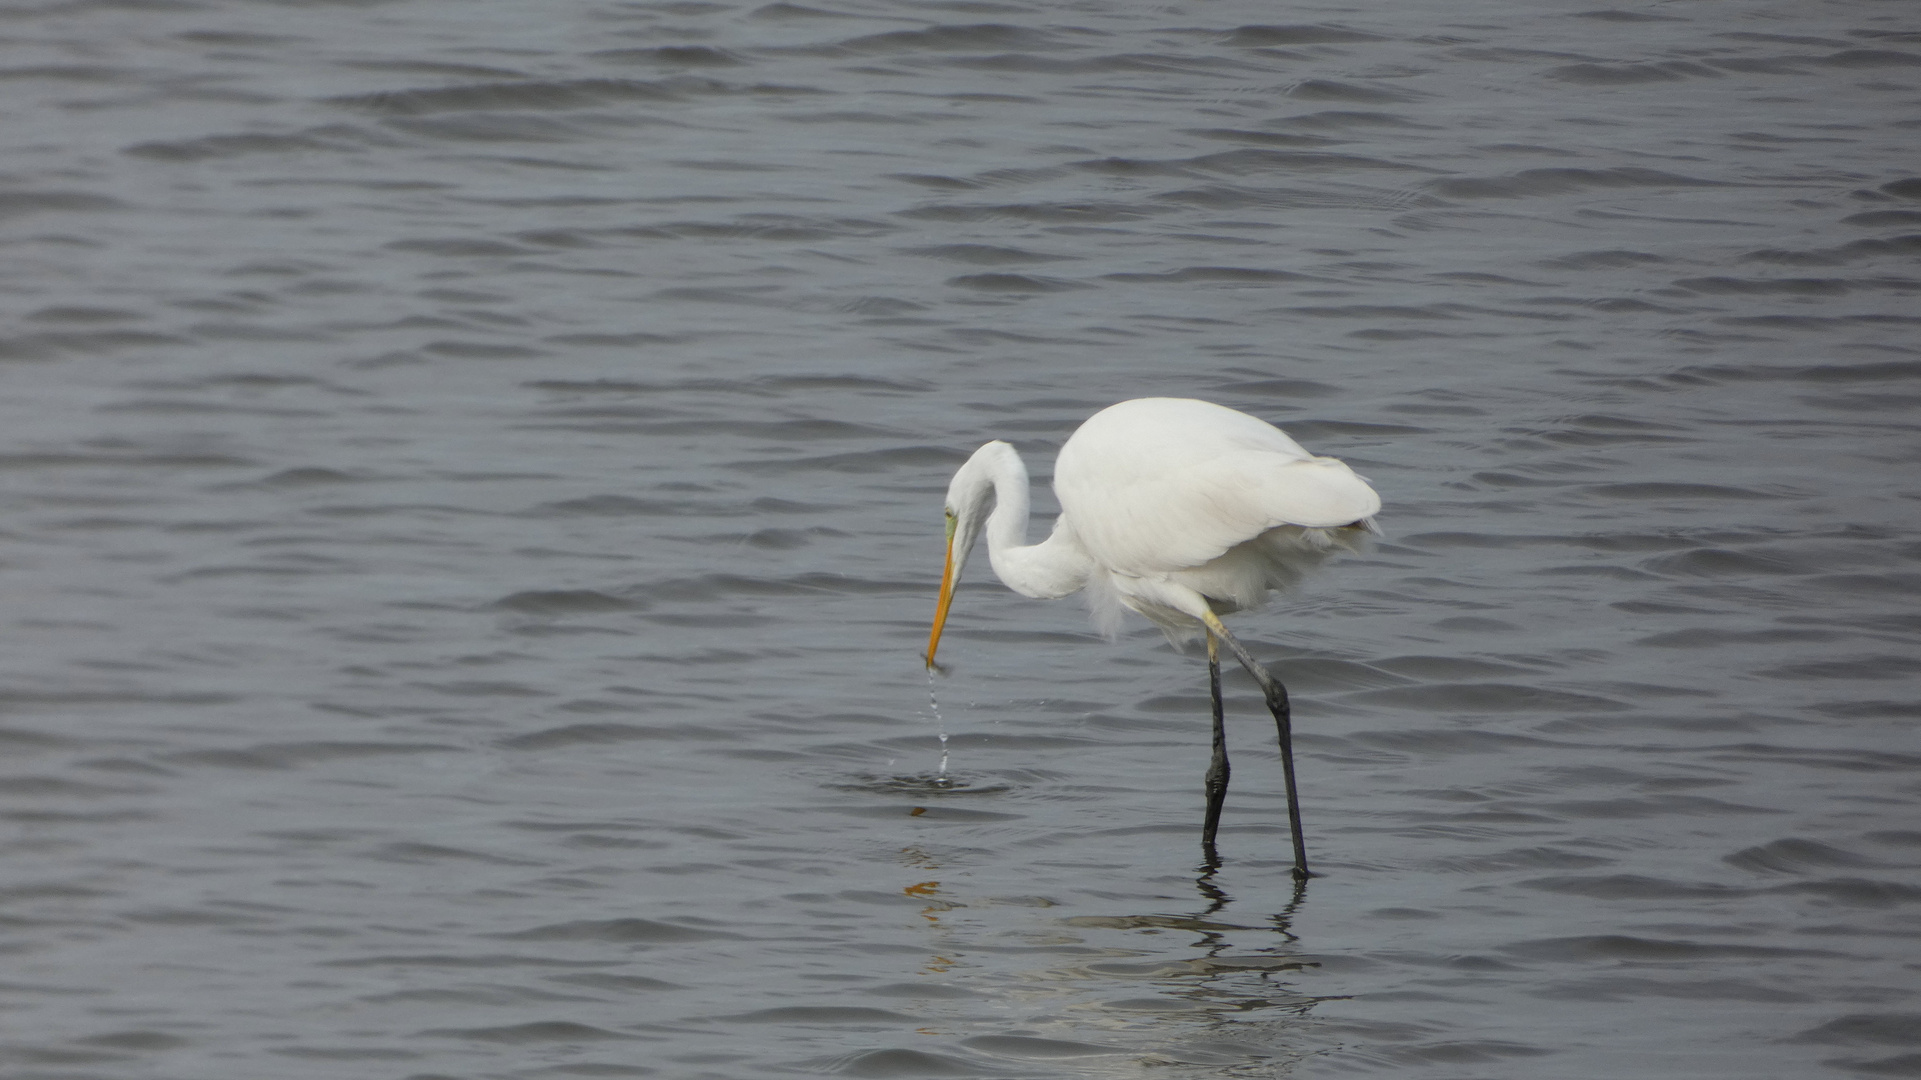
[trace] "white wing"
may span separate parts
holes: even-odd
[[[1274,426],[1231,409],[1198,400],[1161,398],[1126,401],[1091,417],[1062,448],[1053,483],[1065,516],[1088,553],[1104,567],[1132,576],[1197,567],[1269,529],[1285,525],[1328,528],[1352,524],[1380,511],[1378,495],[1342,461],[1311,455]]]

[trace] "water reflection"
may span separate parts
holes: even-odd
[[[981,783],[948,773],[940,774],[862,775],[848,782],[831,786],[843,791],[930,797],[1004,794],[1011,790],[1008,784],[1000,783]]]
[[[902,886],[901,895],[916,902],[936,941],[916,971],[947,986],[964,986],[1017,1008],[1027,1021],[1013,1030],[996,1023],[983,1028],[978,1017],[954,1017],[919,1028],[921,1034],[947,1041],[935,1057],[957,1072],[1003,1074],[1012,1062],[1045,1063],[1052,1074],[1109,1074],[1120,1061],[1136,1067],[1260,1067],[1270,1073],[1291,1067],[1292,1057],[1271,1025],[1300,1023],[1325,997],[1303,992],[1292,978],[1320,964],[1300,951],[1293,925],[1307,898],[1306,885],[1296,886],[1281,908],[1256,914],[1234,896],[1219,878],[1219,864],[1203,862],[1192,881],[1197,901],[1183,910],[1058,916],[1030,925],[1019,948],[1010,949],[992,917],[954,921],[963,910],[1011,906],[1052,907],[1054,902],[1038,897],[956,897],[968,874],[960,869],[948,881],[941,859],[922,846],[900,850],[899,862],[925,878]],[[1017,963],[1004,969],[998,961],[1012,957]],[[1039,955],[1041,963],[1017,962]]]
[[[1648,1074],[1897,1075],[1915,1071],[1916,693],[1921,555],[1913,540],[1915,432],[1921,185],[1910,150],[1920,50],[1891,5],[1477,5],[1334,5],[1319,26],[1275,26],[1275,5],[642,3],[532,6],[387,0],[377,35],[329,4],[12,4],[0,209],[7,658],[0,685],[7,951],[0,1072],[332,1080],[350,1060],[417,1075],[891,1076],[1268,1075],[1332,1046],[1327,1070],[1511,1076]],[[930,511],[966,447],[1003,433],[1042,463],[1094,408],[1160,393],[1223,400],[1355,464],[1396,507],[1394,537],[1248,627],[1300,703],[1303,795],[1328,876],[1288,891],[1278,761],[1251,686],[1230,673],[1237,756],[1227,864],[1194,865],[1206,752],[1199,674],[1138,637],[1093,644],[1081,611],[969,584],[966,666],[938,695],[908,651],[928,628]]]

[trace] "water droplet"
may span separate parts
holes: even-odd
[[[931,667],[927,672],[929,691],[930,708],[936,720],[938,736],[941,747],[939,770],[939,776],[944,779],[948,771],[948,736],[944,727],[944,718],[940,710],[937,699],[934,672]]]

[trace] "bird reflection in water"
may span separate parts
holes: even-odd
[[[930,948],[917,974],[935,977],[960,1000],[1018,998],[1051,1019],[1013,1034],[976,1016],[943,1020],[916,1029],[926,1036],[958,1039],[960,1049],[1019,1049],[1027,1043],[1131,1056],[1143,1063],[1168,1065],[1217,1060],[1220,1054],[1259,1045],[1267,1067],[1300,1041],[1299,1023],[1319,1002],[1336,997],[1303,993],[1289,983],[1319,964],[1301,953],[1293,922],[1306,897],[1303,883],[1290,881],[1292,895],[1281,909],[1260,917],[1236,918],[1230,912],[1238,902],[1221,880],[1218,861],[1203,862],[1193,880],[1200,903],[1187,911],[1054,917],[1038,911],[1021,947],[1012,947],[1003,923],[949,917],[967,908],[1015,906],[1049,910],[1056,902],[1041,896],[981,896],[969,894],[966,873],[949,882],[941,859],[921,846],[901,848],[898,859],[909,873],[900,893],[917,902]]]

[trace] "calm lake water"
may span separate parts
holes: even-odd
[[[1921,1076],[1921,270],[1921,20],[1893,2],[1312,4],[1134,2],[33,0],[0,10],[0,750],[0,1068],[10,1080],[607,1077],[1716,1078]],[[1386,538],[1236,628],[1293,689],[1312,882],[1295,894],[1272,725],[1244,676],[1229,679],[1234,778],[1215,872],[1200,857],[1206,670],[1137,618],[1115,644],[1092,634],[1082,604],[1016,597],[975,561],[941,650],[954,671],[931,688],[920,661],[941,563],[941,497],[953,468],[987,438],[1011,439],[1044,482],[1055,448],[1095,409],[1138,395],[1200,396],[1257,414],[1372,478]]]

